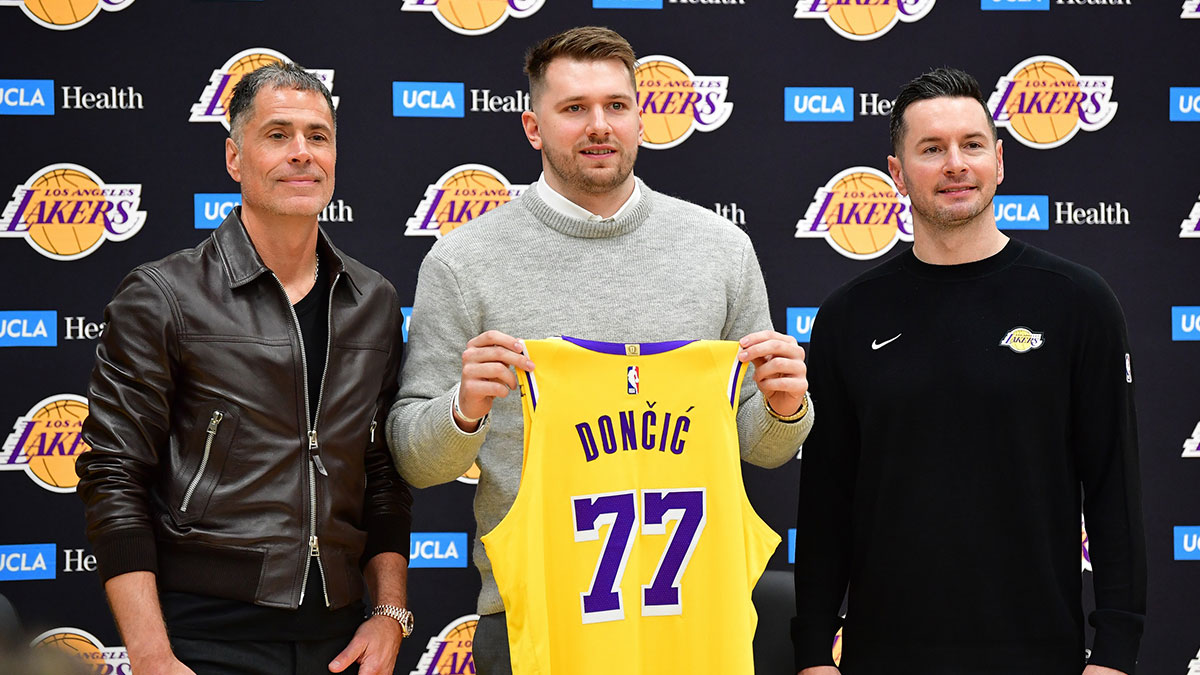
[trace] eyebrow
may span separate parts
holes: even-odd
[[[945,137],[939,136],[925,136],[917,140],[915,144],[920,145],[929,142],[943,141]],[[989,135],[982,132],[973,132],[965,135],[963,138],[968,139],[987,138]]]
[[[576,95],[560,99],[556,104],[560,106],[587,99],[588,97],[584,95]],[[634,97],[624,93],[615,93],[607,96],[606,100],[620,100],[633,101]]]
[[[267,121],[264,126],[268,128],[280,126],[285,127],[293,127],[297,126],[293,121],[281,118],[276,118]],[[328,132],[332,129],[323,122],[307,124],[304,128],[307,131],[319,130]]]

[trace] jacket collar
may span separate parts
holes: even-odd
[[[271,271],[261,259],[240,219],[241,206],[232,210],[212,236],[216,249],[225,269],[231,288],[238,288]],[[324,232],[319,227],[317,245],[323,268],[346,277],[356,289],[361,291],[344,262],[343,255],[332,243]]]

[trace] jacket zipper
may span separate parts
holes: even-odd
[[[224,416],[222,411],[218,410],[213,412],[208,425],[202,459],[194,477],[187,488],[180,507],[180,512],[186,512],[192,497],[204,473],[210,457],[211,447],[216,436],[218,427]]]
[[[327,319],[327,334],[326,357],[319,388],[316,415],[312,415],[309,405],[307,363],[302,331],[294,308],[281,281],[272,273],[278,284],[293,319],[293,323],[300,345],[304,386],[304,395],[305,421],[312,420],[307,432],[309,458],[308,475],[310,500],[309,537],[299,602],[303,605],[308,577],[312,561],[316,560],[321,580],[326,606],[330,606],[325,575],[319,555],[319,542],[316,530],[316,471],[325,476],[329,476],[320,456],[317,429],[333,336],[332,323],[332,312],[333,294],[341,275],[339,270],[330,285]]]

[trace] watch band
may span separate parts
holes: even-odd
[[[762,399],[767,410],[773,417],[783,422],[792,422],[800,420],[807,414],[809,407],[809,400],[807,392],[803,396],[800,408],[793,414],[789,416],[784,416],[776,412],[770,405],[765,396]]]
[[[392,605],[385,604],[376,606],[371,610],[371,616],[386,616],[397,621],[401,628],[403,637],[407,638],[412,632],[414,625],[414,620],[412,612],[407,609]]]

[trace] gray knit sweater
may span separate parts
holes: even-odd
[[[504,610],[480,537],[490,531],[510,509],[519,487],[523,448],[522,412],[517,392],[495,402],[489,422],[472,435],[461,432],[451,418],[451,394],[461,375],[461,355],[470,339],[491,328],[524,340],[564,335],[595,340],[632,343],[685,339],[738,339],[752,332],[771,328],[765,284],[749,237],[728,221],[698,206],[652,191],[643,184],[641,201],[620,219],[594,222],[569,218],[550,208],[531,186],[520,198],[477,218],[436,242],[420,267],[399,395],[388,416],[387,437],[400,473],[417,488],[453,481],[477,461],[482,472],[473,504],[478,528],[473,555],[483,581],[477,610],[484,615]],[[758,466],[777,467],[795,455],[812,425],[813,410],[797,423],[782,423],[768,413],[750,372],[745,377],[738,419],[741,458]]]

